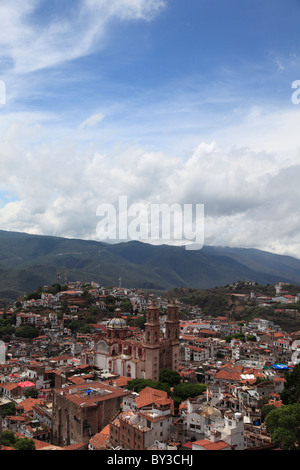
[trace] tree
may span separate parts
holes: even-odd
[[[142,330],[144,330],[145,325],[146,321],[146,317],[145,315],[141,316],[139,315],[137,318],[136,323],[138,327]]]
[[[17,438],[14,445],[13,444],[14,449],[21,451],[28,450],[36,450],[35,447],[35,443],[33,440],[26,437],[22,438]]]
[[[88,324],[84,325],[79,328],[79,332],[83,334],[86,334],[91,333],[91,329],[90,325],[86,325]]]
[[[61,308],[62,312],[66,313],[68,310],[68,302],[66,298],[64,298],[61,303]]]
[[[295,435],[293,431],[288,429],[282,428],[277,428],[279,429],[275,429],[272,435],[272,442],[277,445],[284,450],[295,450]]]
[[[0,329],[0,337],[10,336],[11,335],[15,332],[15,328],[11,325],[7,325],[5,326],[1,326]]]
[[[268,431],[271,435],[272,442],[284,450],[292,450],[297,448],[300,444],[300,404],[298,403],[288,405],[284,405],[277,409],[272,410],[266,415],[265,422]]]
[[[10,403],[5,404],[2,409],[2,417],[11,416],[15,415],[16,410],[16,404],[13,402],[8,402]]]
[[[180,384],[174,386],[173,392],[174,396],[181,398],[181,400],[185,400],[188,398],[190,398],[201,395],[205,392],[206,388],[206,385],[204,384],[181,383],[180,383]]]
[[[33,291],[34,292],[28,293],[24,296],[24,300],[29,300],[34,299],[36,300],[41,298],[42,290],[43,292],[42,287],[40,287],[36,289]]]
[[[1,433],[1,442],[3,446],[9,447],[13,447],[14,444],[16,440],[16,438],[13,432],[9,430],[6,430]]]
[[[22,326],[18,328],[17,328],[15,332],[15,334],[17,337],[28,338],[34,338],[38,336],[39,336],[39,332],[36,328],[29,326]]]
[[[180,374],[176,371],[169,369],[161,369],[159,376],[159,382],[167,383],[170,387],[173,387],[181,382],[181,378]]]
[[[256,342],[257,340],[256,336],[254,335],[250,335],[246,337],[247,341],[251,341]]]
[[[125,298],[121,300],[121,305],[120,307],[122,312],[131,313],[132,315],[133,311],[133,307],[129,298]]]
[[[157,382],[150,379],[138,379],[138,378],[132,380],[128,382],[127,387],[128,389],[138,393],[143,389],[147,387],[155,388],[156,389],[165,391],[169,394],[170,394],[170,390],[169,386],[165,383]]]
[[[70,321],[67,325],[67,326],[71,331],[73,334],[79,330],[80,326],[80,324],[78,320],[74,320]]]
[[[25,393],[26,398],[37,398],[38,394],[38,390],[37,392],[36,388],[31,388],[25,392]]]
[[[292,404],[300,402],[300,363],[294,366],[292,372],[287,372],[285,376],[286,381],[283,390],[280,395],[283,404]]]
[[[22,438],[17,438],[13,432],[9,430],[7,430],[2,432],[1,436],[2,440],[1,441],[3,446],[11,447],[16,450],[35,450],[35,444],[33,440],[26,437]]]
[[[47,292],[52,294],[55,295],[62,290],[62,286],[58,283],[53,283],[51,287],[47,288]]]
[[[270,405],[266,405],[262,407],[261,412],[261,416],[262,422],[265,422],[266,417],[269,413],[271,411],[277,408],[274,407],[276,406]]]

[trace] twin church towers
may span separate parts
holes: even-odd
[[[167,306],[166,318],[163,324],[159,313],[159,309],[155,302],[148,306],[146,312],[146,320],[144,332],[136,332],[131,329],[123,318],[119,309],[115,310],[115,317],[108,322],[106,327],[106,331],[99,333],[95,339],[93,351],[85,352],[82,357],[82,362],[93,364],[96,368],[107,371],[113,374],[127,377],[132,379],[136,378],[151,379],[158,382],[160,369],[170,369],[178,371],[179,361],[179,337],[180,331],[179,308],[175,301],[171,301]]]

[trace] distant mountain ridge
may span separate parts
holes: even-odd
[[[300,260],[289,256],[279,255],[255,249],[204,246],[201,250],[187,250],[183,247],[164,245],[152,245],[136,241],[114,244],[51,236],[31,235],[27,233],[0,231],[0,299],[13,299],[40,286],[54,284],[57,280],[57,274],[60,273],[62,284],[66,275],[68,281],[98,282],[105,286],[117,286],[121,277],[123,287],[136,287],[145,289],[168,290],[177,287],[207,288],[224,285],[241,280],[254,281],[263,284],[271,284],[281,281],[300,285]]]

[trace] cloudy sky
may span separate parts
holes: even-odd
[[[205,244],[253,247],[300,258],[300,153],[300,81],[300,4],[298,0],[114,0],[0,0],[0,179],[0,229],[84,239],[97,239],[98,207],[106,203],[118,207],[119,196],[126,196],[129,204],[204,204]]]

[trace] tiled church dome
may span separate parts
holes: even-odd
[[[125,320],[121,318],[114,318],[110,320],[107,326],[109,328],[117,329],[126,327],[127,325]]]
[[[124,328],[127,326],[126,319],[125,321],[122,317],[121,319],[121,313],[120,309],[116,309],[115,312],[115,317],[108,322],[107,327],[111,329],[115,329]]]

